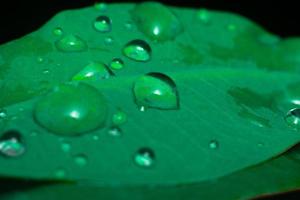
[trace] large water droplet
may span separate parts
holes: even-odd
[[[132,11],[131,14],[133,20],[140,31],[150,38],[157,41],[165,41],[174,39],[183,31],[183,27],[181,23],[172,11],[168,8],[160,3],[156,2],[146,2],[138,4]]]
[[[138,166],[146,168],[153,166],[155,158],[155,155],[153,150],[149,148],[145,147],[140,149],[136,152],[136,153],[134,157],[134,161]]]
[[[82,70],[72,77],[72,80],[78,81],[85,80],[97,80],[106,79],[112,76],[113,76],[113,72],[104,64],[102,63],[94,62],[87,65],[87,66],[82,69]]]
[[[298,108],[296,108],[291,110],[286,114],[285,119],[286,123],[291,127],[297,130],[299,130],[300,126],[300,109]]]
[[[94,26],[95,30],[96,30],[102,33],[110,32],[112,27],[111,19],[109,17],[105,16],[99,16],[99,18],[98,16],[94,22]]]
[[[88,161],[87,157],[85,155],[81,154],[74,156],[74,160],[75,164],[76,164],[81,167],[83,167],[87,165]]]
[[[58,50],[64,52],[79,52],[87,50],[87,45],[85,41],[79,37],[75,35],[70,34],[63,37],[57,41],[56,41],[55,45]]]
[[[111,62],[110,64],[110,68],[114,70],[119,70],[123,68],[124,67],[124,63],[122,59],[118,58],[114,58]]]
[[[15,130],[9,130],[11,131],[6,131],[0,138],[0,150],[1,154],[7,157],[17,157],[23,155],[25,151],[25,146],[22,140],[21,134],[17,131]]]
[[[133,87],[133,91],[135,99],[136,104],[140,107],[147,108],[153,108],[166,110],[175,109],[179,109],[179,97],[176,85],[172,79],[166,75],[161,73],[149,73],[141,77],[136,80]]]
[[[35,106],[34,111],[34,117],[37,123],[52,132],[60,135],[73,136],[88,132],[104,126],[107,117],[108,107],[106,101],[101,93],[95,88],[83,83],[77,84],[61,84],[57,86],[49,93],[40,99]]]
[[[149,45],[149,44],[142,40],[138,40],[132,40],[131,42],[127,43],[123,49],[123,54],[129,58],[136,61],[144,62],[150,60],[151,56],[151,48]]]

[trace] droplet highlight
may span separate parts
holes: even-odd
[[[112,23],[110,18],[106,16],[100,16],[96,18],[94,22],[94,26],[95,30],[102,33],[106,33],[111,31],[112,27]]]
[[[53,28],[53,33],[55,36],[59,36],[63,35],[63,31],[62,28],[58,27],[54,29]]]
[[[160,3],[156,2],[144,2],[139,4],[131,11],[131,15],[132,19],[140,31],[144,34],[151,39],[155,41],[163,41],[172,40],[176,38],[179,34],[183,32],[183,27],[177,16],[172,12],[172,10]]]
[[[113,114],[112,120],[113,124],[118,126],[124,124],[127,120],[127,114],[121,110],[118,110],[117,112]]]
[[[148,43],[142,40],[136,39],[138,40],[133,40],[126,44],[124,48],[123,49],[123,54],[127,57],[135,61],[144,62],[149,61],[151,57],[151,48]]]
[[[219,146],[219,142],[216,140],[211,140],[209,143],[209,148],[212,149],[217,149]]]
[[[108,134],[111,136],[116,137],[120,137],[122,134],[122,130],[118,127],[112,127],[108,130]]]
[[[209,11],[206,9],[200,9],[197,13],[197,18],[204,24],[209,24],[211,19],[211,15]]]
[[[96,80],[107,79],[114,75],[113,73],[105,64],[97,62],[93,62],[84,67],[81,71],[74,75],[72,78],[73,81],[92,80]]]
[[[57,86],[47,94],[42,97],[36,104],[33,112],[35,121],[41,126],[53,133],[65,136],[74,136],[89,132],[104,126],[106,121],[108,109],[107,103],[103,95],[95,88],[84,83],[73,84],[69,83],[65,83]]]
[[[75,35],[70,34],[63,37],[57,41],[56,40],[55,45],[58,51],[65,52],[79,52],[86,51],[87,49],[87,45],[85,41],[79,37]]]
[[[6,131],[0,138],[0,152],[3,156],[10,157],[18,157],[24,154],[25,152],[25,146],[21,135],[18,131],[14,130],[8,130],[10,131]]]
[[[179,109],[179,96],[175,82],[168,76],[164,74],[154,72],[156,73],[149,73],[139,78],[134,82],[133,89],[133,93],[135,98],[135,102],[139,108],[143,108],[144,110],[148,108],[153,108],[165,110],[172,110]]]
[[[149,148],[145,147],[146,148],[142,148],[137,151],[134,157],[134,160],[135,164],[139,166],[139,167],[148,168],[153,166],[155,159],[155,155],[153,150]]]

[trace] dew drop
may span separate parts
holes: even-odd
[[[109,17],[105,16],[99,16],[99,18],[98,16],[94,22],[94,26],[95,30],[102,33],[106,33],[111,31],[112,26],[111,19]]]
[[[140,149],[136,152],[136,153],[134,157],[134,161],[138,166],[146,168],[152,167],[154,163],[155,157],[155,155],[152,149],[145,147]]]
[[[114,70],[119,70],[123,68],[124,67],[124,63],[122,59],[118,58],[114,58],[111,62],[110,64],[110,68]]]
[[[83,167],[87,165],[88,161],[87,157],[85,155],[81,154],[74,156],[74,160],[75,164],[81,167]]]
[[[54,176],[59,179],[62,179],[66,177],[66,170],[64,168],[61,167],[57,168],[54,172]]]
[[[5,119],[7,116],[7,111],[5,109],[1,109],[0,107],[0,120]]]
[[[213,140],[209,142],[209,148],[212,149],[217,149],[219,146],[219,142],[215,140]]]
[[[210,23],[211,18],[210,13],[207,9],[200,9],[197,13],[197,18],[204,24],[206,24]]]
[[[136,39],[138,40],[133,40],[126,44],[123,49],[123,54],[127,57],[135,61],[144,62],[149,61],[151,57],[151,48],[149,45],[149,44],[142,40]]]
[[[95,9],[99,10],[99,11],[103,12],[107,10],[107,4],[102,2],[96,2],[94,5]]]
[[[118,126],[125,123],[127,120],[127,114],[124,112],[120,110],[117,111],[117,112],[113,114],[112,121],[114,125]]]
[[[24,154],[25,152],[25,146],[22,140],[21,134],[18,131],[14,130],[9,130],[11,131],[6,131],[0,138],[0,150],[1,154],[7,157],[18,157]]]
[[[59,135],[68,136],[74,136],[89,132],[104,126],[107,116],[108,108],[107,103],[104,97],[96,88],[84,83],[67,83],[63,84],[60,84],[47,94],[42,97],[36,104],[34,108],[34,118],[37,123],[51,132]]]
[[[292,128],[296,130],[299,130],[300,126],[300,110],[299,108],[295,108],[291,110],[286,114],[285,119],[286,123]]]
[[[104,44],[108,46],[108,45],[112,45],[114,41],[112,37],[106,37],[104,40]]]
[[[114,75],[113,74],[113,73],[105,64],[97,62],[93,62],[84,67],[81,71],[74,75],[72,78],[73,81],[90,80],[96,80],[107,79]]]
[[[54,30],[53,28],[53,33],[55,36],[59,36],[63,35],[63,31],[62,28],[58,27],[57,26]]]
[[[71,148],[71,144],[68,142],[62,142],[61,147],[62,151],[66,153],[70,152]]]
[[[120,128],[118,127],[112,127],[108,130],[108,134],[111,136],[116,137],[120,137],[122,134],[122,132]]]
[[[131,16],[134,22],[140,31],[144,34],[151,39],[155,41],[163,41],[172,40],[176,38],[179,34],[183,32],[183,27],[181,23],[175,14],[167,7],[160,3],[156,2],[144,2],[137,5],[131,12]]]
[[[70,34],[63,37],[57,41],[56,40],[55,45],[57,49],[58,50],[64,52],[79,52],[86,51],[87,49],[87,45],[85,41],[79,37],[75,35]]]
[[[134,82],[133,89],[133,93],[135,98],[135,102],[139,108],[143,108],[144,110],[148,108],[153,108],[165,110],[170,110],[179,109],[179,97],[176,85],[174,81],[171,78],[164,74],[154,72],[156,73],[149,73],[139,78]]]

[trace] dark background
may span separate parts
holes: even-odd
[[[205,7],[209,9],[222,10],[238,13],[251,19],[266,28],[266,29],[283,37],[294,36],[300,36],[300,14],[299,7],[296,5],[298,0],[272,1],[262,0],[258,1],[230,0],[186,0],[179,2],[171,1],[172,3],[165,1],[160,1],[162,2],[178,6],[199,7]],[[22,36],[35,30],[47,21],[56,13],[65,9],[78,8],[95,4],[95,0],[41,0],[37,1],[29,0],[0,0],[0,44],[1,44]],[[300,199],[300,192],[294,192],[288,194],[265,198],[264,199],[272,200],[279,199]],[[117,3],[121,1],[113,1]]]

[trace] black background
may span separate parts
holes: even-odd
[[[167,1],[160,1],[165,3],[178,6],[197,7],[205,7],[209,9],[222,10],[238,13],[256,22],[266,28],[266,29],[283,37],[296,36],[300,36],[300,15],[299,6],[297,6],[297,0],[275,1],[277,0],[269,1],[265,0],[257,1],[229,0],[197,0],[189,1],[188,0],[179,2],[171,1],[171,3]],[[29,0],[0,0],[0,44],[1,44],[20,37],[37,29],[52,17],[57,12],[65,9],[78,8],[95,4],[95,0],[41,0],[37,1]],[[265,198],[270,200],[281,199],[300,199],[300,192],[294,192],[288,194]],[[117,3],[121,1],[113,1]]]

